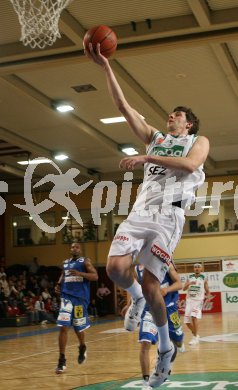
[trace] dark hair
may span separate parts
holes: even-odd
[[[185,112],[187,121],[193,123],[193,126],[190,128],[188,133],[191,135],[192,134],[196,134],[199,130],[199,120],[195,114],[193,113],[191,109],[184,106],[176,106],[178,107],[174,108],[173,112],[180,111]]]

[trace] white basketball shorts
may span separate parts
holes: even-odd
[[[173,253],[181,237],[184,224],[184,210],[178,207],[172,207],[171,211],[168,215],[157,213],[150,216],[140,216],[135,212],[131,212],[127,219],[121,223],[115,235],[109,252],[109,256],[121,256],[131,254],[133,261],[139,256],[141,265],[142,264],[152,273],[156,276],[160,283],[162,282],[171,262]]]
[[[201,319],[202,317],[202,311],[203,301],[199,300],[195,300],[187,299],[186,301],[186,305],[184,317],[184,323],[190,323],[191,321],[191,317],[196,317],[194,318]]]

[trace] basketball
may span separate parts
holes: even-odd
[[[88,48],[88,44],[91,42],[93,46],[94,50],[96,50],[97,43],[100,43],[100,51],[103,56],[108,57],[112,55],[115,51],[117,46],[117,38],[115,33],[110,27],[103,25],[99,25],[88,30],[85,35],[83,41],[84,47]]]

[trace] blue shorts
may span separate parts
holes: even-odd
[[[64,326],[69,327],[72,325],[74,329],[80,332],[90,327],[86,302],[78,297],[71,296],[63,293],[61,295],[61,304],[57,321],[57,326]]]
[[[139,342],[149,342],[153,345],[157,343],[158,341],[158,332],[157,327],[154,323],[152,316],[148,310],[144,310],[142,314],[140,325],[139,334]]]
[[[183,339],[184,335],[181,323],[181,319],[179,314],[178,309],[176,304],[174,304],[174,305],[166,307],[167,313],[168,322],[169,330],[169,335],[171,340],[175,342],[181,342]]]
[[[154,345],[158,342],[158,332],[157,327],[154,323],[152,316],[149,311],[145,310],[144,309],[141,319],[139,334],[139,343],[144,341],[149,342]],[[184,335],[182,328],[181,321],[178,311],[177,307],[175,304],[172,306],[166,307],[167,313],[168,322],[169,330],[169,336],[172,341],[177,342],[182,342]]]

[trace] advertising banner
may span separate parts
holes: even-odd
[[[222,292],[222,312],[238,312],[238,292],[237,290],[233,292],[230,291]]]
[[[221,291],[236,291],[238,296],[238,272],[221,272]]]
[[[230,272],[234,271],[238,272],[238,259],[224,259],[226,260],[222,260],[222,270],[226,272]]]

